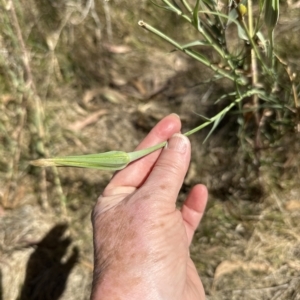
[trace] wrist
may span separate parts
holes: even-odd
[[[145,280],[144,276],[139,272],[141,274],[132,275],[134,274],[129,274],[124,270],[119,269],[119,272],[110,275],[106,275],[97,282],[93,282],[93,287],[92,291],[91,300],[109,300],[113,299],[124,300],[139,300],[141,299],[146,300],[156,300],[161,299],[157,290],[153,285]]]

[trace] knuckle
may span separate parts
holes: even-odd
[[[164,159],[160,160],[158,160],[155,167],[156,167],[167,173],[169,173],[172,175],[176,175],[181,172],[182,172],[183,166],[182,160],[178,159],[173,159],[166,157]]]

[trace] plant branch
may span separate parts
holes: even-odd
[[[192,21],[190,17],[189,17],[185,14],[179,9],[174,5],[167,0],[162,0],[169,8],[178,15],[185,19],[186,20],[191,23]]]
[[[90,168],[106,170],[120,170],[126,167],[130,163],[147,155],[155,151],[164,147],[167,143],[167,141],[163,142],[148,148],[128,153],[121,151],[113,151],[102,153],[77,156],[56,157],[48,159],[42,159],[30,162],[32,165],[41,167],[56,166],[64,166],[75,167]],[[228,111],[245,98],[251,96],[255,93],[261,93],[261,91],[255,90],[251,90],[237,98],[231,104],[226,107],[216,115],[209,119],[206,118],[207,121],[199,126],[189,131],[184,134],[185,136],[189,136],[198,131],[213,123],[214,124],[210,132],[206,138],[204,143],[208,137],[217,126],[221,120],[226,114]]]
[[[255,94],[259,94],[261,92],[258,90],[251,90],[247,92],[234,100],[231,104],[226,107],[216,115],[208,120],[208,121],[193,129],[183,134],[186,136],[189,136],[216,121],[222,117],[229,111],[237,104],[243,100],[243,99],[251,96]]]
[[[182,3],[188,12],[192,14],[192,10],[190,6],[186,0],[181,0]]]
[[[20,25],[18,19],[13,1],[11,1],[9,9],[11,14],[12,22],[16,32],[17,39],[21,49],[22,54],[21,56],[25,75],[24,82],[25,87],[26,97],[28,101],[29,107],[32,113],[32,121],[34,125],[36,137],[35,141],[36,145],[36,149],[39,155],[43,156],[47,156],[47,151],[44,144],[45,132],[43,124],[43,114],[41,100],[38,94],[36,86],[34,82],[30,64],[30,56],[26,48]],[[41,176],[41,180],[40,184],[41,192],[41,204],[45,209],[48,205],[47,201],[46,180],[46,175],[44,171],[40,174]],[[65,201],[57,171],[54,166],[53,168],[54,180],[56,185],[61,202]]]
[[[225,52],[223,48],[218,46],[218,42],[213,36],[207,28],[207,24],[205,23],[202,24],[203,26],[200,25],[201,21],[198,15],[200,13],[212,14],[218,16],[216,17],[220,18],[221,14],[217,12],[199,10],[200,2],[200,0],[197,1],[193,12],[192,8],[183,0],[185,6],[188,10],[193,16],[193,18],[192,19],[186,15],[179,9],[174,5],[167,0],[162,0],[170,9],[172,11],[183,18],[194,26],[203,36],[206,40],[215,50],[221,57],[227,61],[231,69],[233,70],[235,69],[235,65],[232,61],[229,54]],[[221,23],[222,27],[224,26]]]
[[[258,101],[258,95],[255,93],[252,97],[254,112],[255,121],[257,126],[256,131],[256,135],[255,140],[256,148],[260,148],[261,147],[260,134],[260,117],[258,109],[259,104]],[[251,48],[251,67],[252,87],[254,88],[256,87],[258,82],[258,78],[257,61],[256,54],[253,48]],[[253,5],[252,0],[248,0],[248,19],[249,35],[252,39],[254,35],[253,24]]]
[[[148,24],[143,21],[139,21],[138,24],[142,27],[158,36],[168,42],[174,46],[179,50],[185,53],[189,56],[197,60],[217,73],[232,81],[237,82],[241,85],[245,85],[246,83],[246,78],[236,76],[236,74],[231,74],[220,68],[215,65],[211,64],[209,60],[204,56],[203,55],[196,52],[197,51],[190,50],[182,46],[178,43],[155,28]]]

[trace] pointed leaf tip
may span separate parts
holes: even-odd
[[[29,162],[29,164],[34,166],[41,167],[55,166],[55,163],[52,162],[51,159],[40,159],[36,160],[33,160]]]

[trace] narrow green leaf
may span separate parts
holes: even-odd
[[[177,11],[171,7],[167,6],[160,5],[151,0],[150,2],[155,6],[162,9],[170,11],[177,13]]]
[[[261,43],[264,51],[266,52],[267,50],[267,42],[263,35],[261,31],[258,31],[256,34],[257,37]]]
[[[201,117],[202,118],[206,121],[212,122],[211,121],[211,119],[204,116],[195,112],[193,113],[196,114],[196,115]]]
[[[182,45],[182,47],[183,49],[192,47],[197,46],[208,46],[211,44],[206,41],[202,41],[198,40],[198,41],[191,42],[184,45]]]
[[[204,3],[209,6],[216,6],[217,2],[216,4],[216,1],[212,0],[202,0],[203,2]]]
[[[209,59],[200,53],[191,49],[190,51],[189,49],[189,53],[194,55],[195,56],[199,57],[201,60],[201,61],[206,63],[206,65],[210,66],[211,64]],[[184,52],[184,49],[183,50]]]
[[[214,103],[215,104],[219,103],[220,101],[226,98],[235,96],[238,94],[235,92],[231,92],[233,93],[228,93],[224,95],[223,95],[217,99]]]
[[[229,25],[234,21],[232,20],[236,20],[238,17],[238,13],[236,9],[237,8],[233,8],[229,13],[227,19],[228,19],[227,26]]]
[[[203,144],[204,144],[216,128],[219,124],[222,119],[223,119],[224,115],[222,115],[217,119],[215,120],[213,126],[203,142]]]
[[[279,17],[279,0],[265,0],[265,13],[264,20],[266,25],[270,31],[273,31],[275,27],[277,24]]]
[[[248,41],[249,39],[246,32],[245,31],[243,27],[239,24],[237,25],[238,29],[238,35],[240,39]]]
[[[196,4],[193,11],[193,22],[195,27],[199,30],[200,30],[201,26],[200,24],[199,13],[200,2],[202,1],[198,0],[196,2]]]

